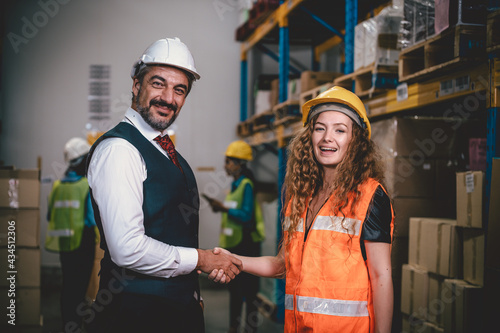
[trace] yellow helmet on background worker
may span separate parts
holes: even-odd
[[[325,111],[336,111],[344,113],[362,128],[368,130],[368,138],[371,138],[371,127],[364,104],[357,95],[350,91],[339,86],[334,86],[312,99],[303,104],[302,111],[303,116],[302,118],[304,126],[316,115]]]
[[[195,67],[194,59],[187,46],[176,37],[174,38],[165,38],[156,41],[147,48],[139,59],[134,64],[131,71],[131,77],[134,78],[140,71],[144,67],[148,65],[166,65],[176,67],[192,74],[195,80],[199,80],[200,76]]]
[[[82,138],[78,137],[74,137],[67,141],[64,147],[64,158],[66,163],[72,164],[72,162],[85,155],[90,151],[90,146],[87,141]]]
[[[238,140],[233,142],[228,146],[226,151],[225,156],[238,159],[250,161],[253,159],[253,155],[251,146],[249,144],[242,140]]]

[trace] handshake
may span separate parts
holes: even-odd
[[[224,249],[216,247],[212,250],[207,250],[197,249],[198,253],[198,263],[196,267],[198,274],[207,273],[210,280],[221,283],[228,283],[236,277],[239,273],[243,271],[243,264],[241,259],[236,255]]]

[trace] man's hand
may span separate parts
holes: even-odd
[[[208,279],[213,280],[211,281],[222,283],[226,283],[227,278],[223,271],[224,270],[219,270],[215,269],[208,275]],[[221,253],[222,253],[234,256],[232,253],[225,249],[218,247],[214,247],[214,248],[212,252],[217,255]]]
[[[227,251],[224,253],[216,254],[209,250],[205,250],[197,249],[199,257],[198,258],[198,263],[196,267],[197,270],[210,274],[209,278],[217,271],[217,276],[221,277],[215,281],[215,276],[213,280],[216,282],[225,283],[229,283],[233,279],[241,272],[242,268],[242,262],[238,259],[234,257]]]

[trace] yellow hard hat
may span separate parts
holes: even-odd
[[[316,114],[323,111],[338,111],[344,113],[360,126],[368,131],[368,137],[371,138],[371,126],[363,103],[356,94],[344,88],[338,86],[334,86],[312,99],[303,104],[302,109],[303,118],[302,118],[304,126],[307,124],[310,119]]]
[[[229,146],[228,146],[226,151],[225,156],[229,157],[234,158],[251,161],[253,158],[252,149],[250,145],[244,141],[240,140],[232,142]]]

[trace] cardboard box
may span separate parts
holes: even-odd
[[[397,156],[384,159],[385,167],[385,184],[391,198],[402,197],[435,198],[442,200],[456,200],[456,165],[450,159],[423,159],[416,162],[408,157]]]
[[[38,169],[24,169],[14,170],[0,169],[0,207],[7,208],[39,208],[40,202],[40,173]]]
[[[378,121],[372,123],[372,139],[380,149],[384,158],[389,157],[402,156],[409,157],[413,164],[418,165],[427,159],[456,158],[468,150],[468,138],[475,134],[477,123],[472,121],[452,120],[448,118],[424,117],[394,117],[392,118]]]
[[[416,311],[418,310],[426,308],[428,301],[428,272],[422,269],[408,265],[403,265],[402,270],[401,308],[401,312],[405,314],[414,316],[421,319],[425,319],[425,315],[422,314],[422,311]]]
[[[410,265],[404,265],[402,269],[401,311],[403,313],[412,317],[427,321],[440,326],[444,322],[442,317],[443,313],[440,307],[436,307],[434,303],[439,303],[443,289],[444,277],[437,275]]]
[[[426,160],[414,165],[408,157],[393,157],[385,160],[385,177],[386,181],[385,184],[389,194],[392,198],[399,197],[414,197],[433,198],[435,190],[436,176],[435,164],[434,160]]]
[[[301,86],[301,79],[299,78],[290,78],[288,82],[288,87],[287,100],[290,101],[298,101],[300,100]]]
[[[343,75],[342,73],[334,72],[312,71],[302,71],[300,79],[300,87],[301,93],[306,92],[317,87],[322,85],[326,83],[333,82],[334,79]]]
[[[483,228],[482,214],[483,206],[482,199],[483,195],[484,173],[481,171],[472,171],[470,172],[461,172],[457,173],[457,204],[456,206],[457,224],[464,227]]]
[[[483,286],[484,282],[484,259],[485,237],[483,229],[462,228],[463,240],[463,279],[468,282],[476,285]]]
[[[39,223],[40,213],[39,209],[4,209],[0,208],[0,247],[5,247],[14,242],[15,242],[16,247],[40,247],[40,225]]]
[[[402,332],[407,333],[440,333],[444,332],[444,329],[438,326],[433,324],[411,316],[404,315],[402,323]]]
[[[270,110],[272,109],[270,100],[271,96],[271,91],[269,90],[259,90],[256,92],[255,99],[255,110],[254,114],[260,114]]]
[[[0,315],[2,319],[1,325],[7,324],[12,328],[20,327],[14,332],[30,332],[37,327],[22,327],[25,326],[36,326],[40,327],[42,325],[41,306],[41,292],[40,288],[21,288],[17,287],[13,289],[7,288],[0,288],[1,297],[0,295],[1,306]],[[11,313],[15,315],[15,327],[7,323],[13,317]],[[12,332],[9,330],[3,330],[3,327],[0,327],[1,332]]]
[[[461,251],[458,232],[456,225],[456,221],[451,219],[442,219],[410,217],[409,256],[409,264],[446,277],[457,278],[460,274],[460,259]]]
[[[500,162],[500,158],[492,158],[492,170],[490,192],[489,213],[487,229],[487,234],[488,240],[496,240],[500,239]],[[485,262],[487,267],[500,270],[500,241],[487,241],[486,245]]]
[[[444,320],[444,310],[442,304],[442,297],[444,286],[444,282],[445,278],[442,276],[429,273],[429,295],[427,311],[427,321],[438,326],[443,326]]]
[[[8,287],[13,280],[17,287],[40,287],[41,261],[40,252],[40,248],[14,248],[16,249],[0,248],[0,287]],[[11,257],[12,254],[15,257]]]
[[[443,295],[444,305],[444,328],[446,333],[469,333],[484,332],[482,328],[483,320],[482,321],[483,305],[483,288],[479,286],[471,285],[462,280],[457,280],[447,279],[444,283],[444,291]]]
[[[99,287],[99,283],[100,277],[99,278],[100,267],[101,261],[104,256],[104,251],[100,247],[100,241],[97,241],[95,245],[95,252],[93,268],[91,274],[86,293],[86,297],[91,300],[95,300],[98,292]]]
[[[435,185],[435,198],[448,199],[453,200],[451,201],[456,202],[456,174],[458,167],[455,159],[435,159],[436,180]]]
[[[496,327],[492,325],[497,325],[498,319],[498,301],[500,298],[500,284],[497,282],[500,281],[500,270],[487,267],[485,268],[484,289],[488,291],[484,293],[484,327]]]
[[[411,217],[423,217],[446,218],[454,218],[455,206],[453,201],[442,200],[423,198],[399,197],[393,199],[393,207],[396,213],[395,220],[395,231],[394,233],[395,237],[409,237],[409,221]]]

